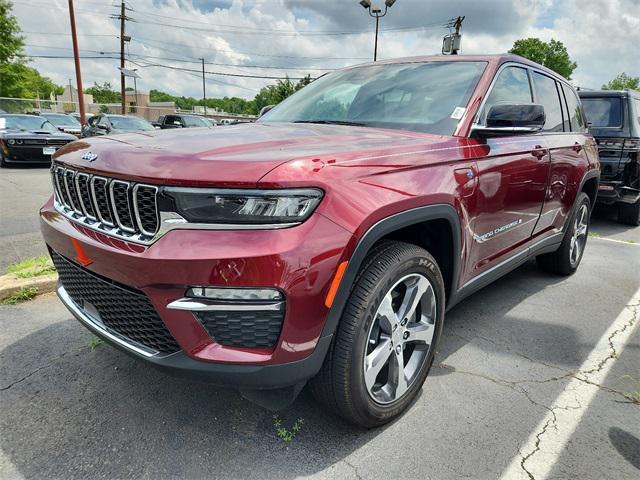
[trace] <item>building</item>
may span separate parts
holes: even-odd
[[[63,94],[56,96],[56,101],[60,104],[64,106],[64,112],[71,112],[78,111],[78,107],[77,104],[79,100],[78,91],[76,88],[70,85],[66,85]],[[93,95],[84,93],[83,96],[85,105],[93,104]]]

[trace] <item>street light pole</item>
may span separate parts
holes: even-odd
[[[385,0],[384,5],[384,12],[381,8],[373,6],[371,0],[362,0],[358,3],[364,8],[367,9],[370,16],[376,19],[376,23],[375,30],[374,53],[374,62],[377,61],[377,49],[378,39],[379,23],[379,19],[387,14],[388,9],[392,7],[396,0]]]

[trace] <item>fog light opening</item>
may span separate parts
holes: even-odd
[[[186,296],[190,298],[196,298],[213,300],[218,301],[279,301],[283,300],[283,296],[281,292],[274,288],[239,288],[217,287],[191,287],[186,291]]]

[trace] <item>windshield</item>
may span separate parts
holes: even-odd
[[[316,80],[272,109],[261,118],[259,122],[295,122],[351,124],[374,127],[410,130],[452,136],[472,93],[485,67],[486,62],[439,61],[433,62],[371,65],[349,69],[326,75]]]
[[[209,122],[202,118],[195,116],[184,116],[183,118],[186,126],[189,127],[208,127],[212,125]]]
[[[619,97],[583,97],[581,100],[585,113],[587,121],[590,122],[592,127],[611,127],[618,128],[622,127],[622,99]]]
[[[58,130],[45,118],[38,116],[32,116],[28,115],[22,116],[10,116],[0,116],[0,129],[27,131],[32,131],[39,130],[49,132],[57,132]]]
[[[108,118],[113,127],[118,130],[131,131],[150,131],[156,129],[148,122],[140,118],[133,116],[125,116],[121,117],[109,116]]]
[[[80,124],[77,119],[72,116],[68,115],[58,114],[47,114],[43,116],[53,124],[57,126],[67,126],[71,125],[80,127]]]

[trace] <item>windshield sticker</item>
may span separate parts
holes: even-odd
[[[458,120],[461,119],[464,114],[466,110],[466,108],[462,107],[456,107],[451,115],[451,118],[454,119]]]
[[[6,127],[6,119],[4,118],[0,118],[0,129],[5,129]]]

